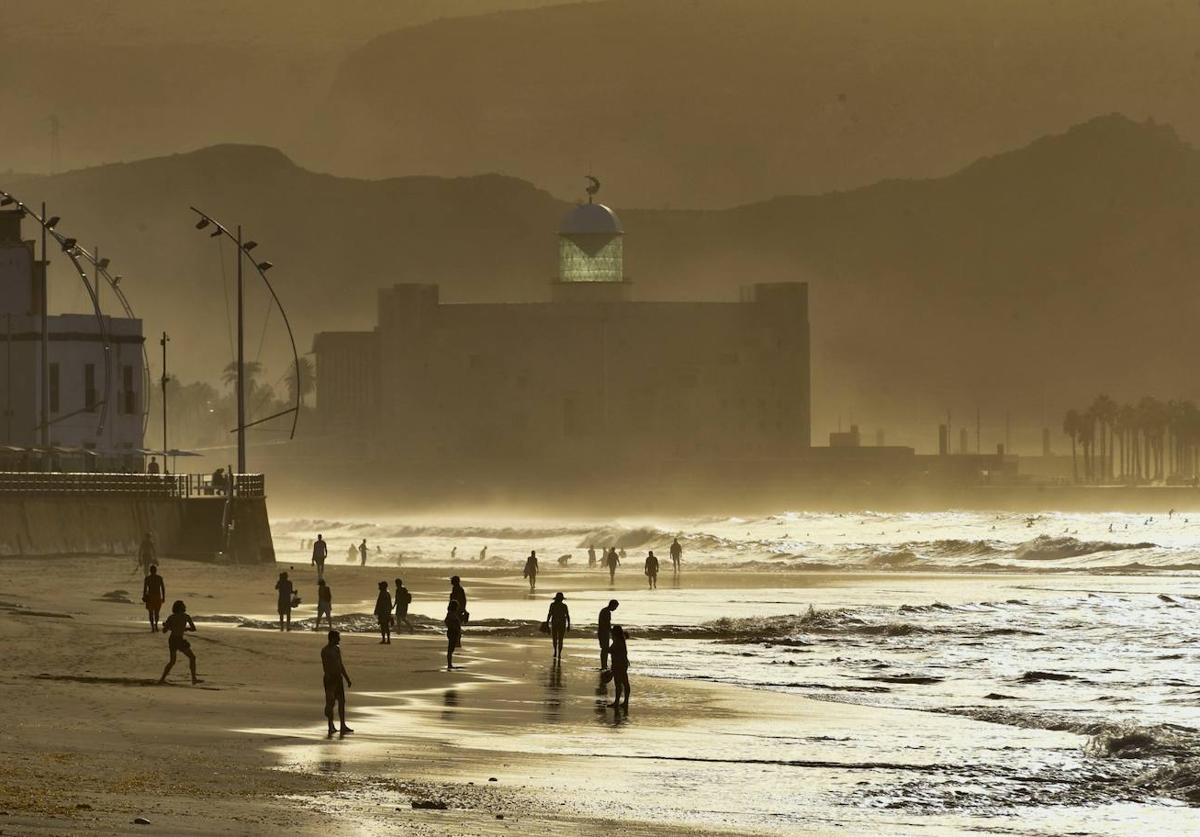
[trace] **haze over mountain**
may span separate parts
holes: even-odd
[[[772,200],[722,211],[626,210],[618,182],[601,193],[625,221],[627,269],[641,299],[734,299],[739,284],[798,278],[811,282],[816,442],[839,420],[888,429],[888,441],[931,446],[944,409],[954,409],[957,423],[983,408],[985,445],[1000,441],[1004,410],[1012,411],[1015,443],[1033,450],[1044,406],[1054,429],[1062,412],[1104,390],[1114,397],[1200,396],[1191,363],[1198,350],[1195,279],[1200,269],[1200,154],[1167,127],[1108,116],[974,164],[944,179],[889,181],[849,192]],[[222,146],[193,153],[48,176],[9,177],[0,184],[30,202],[47,199],[65,231],[109,254],[150,334],[164,328],[172,333],[176,373],[215,381],[231,355],[219,254],[223,251],[226,283],[233,282],[231,253],[193,228],[188,206],[195,203],[231,223],[241,222],[276,268],[271,274],[292,315],[303,352],[315,331],[372,327],[376,288],[398,281],[437,282],[446,301],[544,300],[557,265],[554,232],[567,203],[514,178],[352,180],[307,172],[271,148]],[[273,319],[262,352],[273,379],[285,371],[283,334]],[[56,271],[56,303],[82,310],[84,298],[75,279]],[[254,357],[264,314],[258,289],[248,324]]]
[[[1200,5],[1172,0],[1011,0],[1001,3],[963,3],[959,0],[741,0],[626,0],[550,6],[547,0],[450,0],[392,3],[377,0],[180,4],[133,0],[103,3],[69,2],[7,6],[0,36],[0,103],[6,115],[2,169],[45,170],[50,163],[49,116],[61,120],[60,168],[157,155],[226,142],[271,144],[310,169],[357,177],[501,173],[527,179],[565,199],[588,168],[620,188],[623,206],[696,208],[856,187],[889,177],[934,177],[1102,113],[1120,112],[1173,124],[1186,139],[1200,140],[1200,111],[1193,106],[1200,79]]]

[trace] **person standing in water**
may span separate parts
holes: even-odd
[[[590,569],[596,567],[597,557],[594,545],[590,545],[588,549],[588,568]]]
[[[564,600],[563,592],[557,592],[548,609],[547,622],[549,623],[553,649],[553,657],[557,660],[561,660],[563,645],[566,631],[570,629],[571,623],[569,610]]]
[[[527,579],[529,584],[530,592],[534,592],[536,585],[536,579],[538,572],[538,561],[535,551],[531,551],[525,562],[523,573],[523,577]]]
[[[313,630],[315,631],[319,630],[319,624],[322,613],[326,616],[329,628],[332,630],[332,618],[331,614],[332,606],[332,594],[331,589],[323,578],[318,578],[318,584],[317,607],[317,615]]]
[[[680,572],[683,549],[676,536],[673,541],[670,547],[670,556],[673,566],[673,571],[677,574]]]
[[[318,534],[316,539],[312,547],[312,558],[311,563],[316,566],[319,579],[324,577],[324,568],[328,553],[327,543],[323,539],[322,535]]]
[[[479,561],[485,561],[487,556],[487,551],[488,547],[486,545],[480,550],[479,557]]]
[[[614,700],[609,706],[615,708],[620,706],[628,710],[630,695],[630,687],[628,675],[629,663],[627,647],[627,637],[622,627],[618,625],[612,627],[612,639],[611,646],[613,682],[615,687]],[[622,692],[625,696],[622,702]]]
[[[294,585],[289,579],[287,572],[281,572],[275,587],[277,591],[277,606],[280,629],[290,631],[290,623]]]
[[[656,589],[657,585],[657,577],[659,570],[659,562],[652,549],[648,554],[645,560],[644,571],[647,577],[649,589]]]
[[[407,627],[411,634],[414,630],[408,618],[408,609],[412,599],[412,595],[404,586],[401,578],[395,578],[395,601],[396,623],[397,628],[402,623]]]
[[[176,662],[178,653],[181,652],[188,658],[192,685],[198,684],[196,669],[196,658],[191,649],[190,644],[185,638],[185,633],[197,631],[193,621],[186,611],[186,605],[182,600],[178,600],[173,603],[172,612],[162,624],[162,633],[169,633],[168,644],[170,656],[158,683],[163,683]]]
[[[144,579],[142,599],[147,609],[151,632],[157,632],[159,625],[159,616],[161,607],[165,600],[165,584],[163,578],[158,574],[156,565],[150,565],[149,573]]]
[[[619,557],[615,548],[610,548],[605,560],[610,576],[610,585],[615,582],[615,572],[620,563]]]
[[[358,547],[358,551],[360,556],[360,566],[366,567],[367,561],[368,548],[366,539],[364,538]]]
[[[608,605],[599,612],[597,634],[600,647],[600,667],[602,671],[608,669],[610,644],[611,640],[611,618],[613,613],[619,606],[619,601],[614,599],[609,601]]]
[[[390,644],[390,627],[392,620],[392,609],[393,605],[391,597],[388,591],[388,585],[386,581],[379,581],[378,585],[379,591],[374,611],[379,624],[381,635],[380,644]]]
[[[448,603],[446,616],[444,621],[447,631],[447,647],[446,658],[448,671],[456,668],[453,664],[453,654],[456,648],[461,647],[461,623],[458,608],[453,600]]]
[[[322,648],[321,656],[325,697],[325,716],[328,722],[328,731],[331,735],[338,731],[333,724],[333,705],[337,702],[340,724],[340,733],[345,734],[354,732],[347,725],[345,719],[345,689],[352,686],[351,680],[344,666],[340,651],[340,633],[335,630],[329,630],[327,645]]]

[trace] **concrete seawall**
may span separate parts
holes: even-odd
[[[22,556],[107,555],[136,556],[143,533],[152,533],[160,554],[166,557],[235,561],[248,564],[275,560],[265,498],[237,498],[227,512],[225,498],[128,497],[95,495],[12,495],[0,497],[0,556]],[[223,519],[230,512],[234,521],[229,552],[223,555]]]

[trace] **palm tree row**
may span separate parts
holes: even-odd
[[[1118,405],[1109,395],[1098,395],[1089,408],[1068,410],[1064,418],[1063,431],[1071,438],[1074,480],[1080,483],[1079,452],[1082,451],[1083,481],[1090,483],[1134,483],[1160,481],[1167,479],[1196,479],[1200,471],[1200,409],[1190,400],[1164,401],[1147,395],[1135,403]]]

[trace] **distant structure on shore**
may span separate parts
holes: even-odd
[[[47,457],[53,470],[86,471],[142,471],[144,374],[142,320],[82,313],[48,315],[46,386],[48,433],[44,434],[40,415],[42,394],[42,296],[46,266],[45,255],[37,259],[34,242],[22,237],[22,209],[0,211],[0,364],[0,439],[0,457],[6,470],[43,470]]]
[[[762,283],[745,286],[739,302],[635,302],[634,285],[624,271],[624,228],[615,211],[590,199],[566,212],[558,231],[559,271],[544,302],[515,304],[442,304],[437,284],[399,284],[379,290],[377,327],[372,331],[318,333],[313,345],[317,366],[317,412],[322,452],[343,460],[440,465],[451,463],[522,463],[522,467],[560,469],[582,464],[646,467],[669,464],[789,459],[803,455],[810,445],[810,369],[808,287],[804,282]]]

